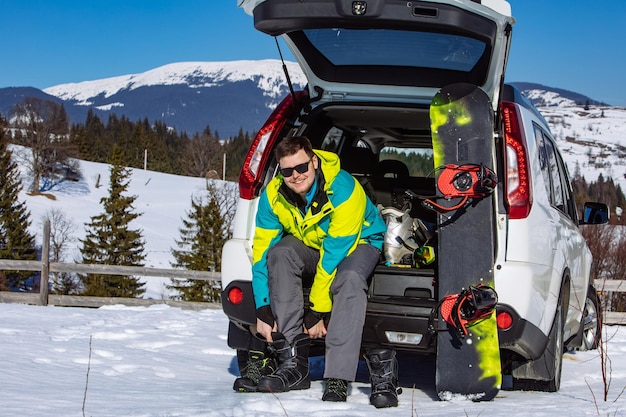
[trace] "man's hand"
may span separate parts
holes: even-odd
[[[264,337],[268,343],[274,342],[273,341],[271,334],[273,332],[277,332],[277,325],[275,322],[273,326],[271,326],[260,319],[257,318],[256,325],[257,329],[257,333]]]
[[[314,339],[323,337],[327,334],[327,330],[324,324],[324,320],[319,320],[317,323],[308,329],[304,325],[304,332],[308,334],[310,338]]]
[[[304,332],[308,334],[310,338],[314,339],[324,337],[327,333],[325,323],[325,319],[327,314],[313,311],[314,310],[306,309],[303,320],[304,328]]]
[[[277,332],[277,325],[274,318],[270,305],[266,305],[257,309],[256,311],[257,321],[256,319],[257,334],[265,338],[267,342],[274,342],[271,335],[272,331]]]

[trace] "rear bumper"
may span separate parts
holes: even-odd
[[[524,359],[536,359],[542,355],[547,345],[548,338],[540,329],[528,321],[521,318],[517,312],[512,307],[502,304],[498,304],[496,313],[507,312],[513,317],[513,323],[512,327],[506,330],[499,329],[498,334],[500,349],[508,350],[522,356]]]
[[[253,325],[256,325],[256,311],[251,281],[243,281],[237,280],[229,283],[223,290],[221,296],[223,310],[231,322],[235,323],[241,327],[246,328]],[[231,291],[234,291],[239,289],[241,296],[241,301],[237,303],[233,302],[230,297]]]
[[[384,347],[421,353],[436,353],[436,336],[429,330],[431,313],[436,306],[436,301],[432,298],[404,297],[397,295],[369,295],[362,344],[364,348],[371,346]],[[256,321],[255,307],[251,282],[247,281],[231,281],[222,293],[222,306],[224,312],[230,320],[228,342],[229,347],[236,349],[248,349],[258,343],[259,339],[254,336]],[[498,331],[500,348],[513,352],[527,359],[536,359],[542,354],[547,344],[547,336],[538,328],[524,319],[509,305],[498,304],[497,312],[508,312],[513,318],[512,328]],[[241,290],[242,298],[240,304],[234,304],[229,298],[229,291],[235,287]],[[411,334],[413,342],[402,343],[401,338]],[[388,287],[384,292],[393,293],[397,291]],[[389,275],[384,278],[389,280]],[[415,342],[418,337],[420,342]]]
[[[393,296],[370,296],[367,307],[366,318],[363,335],[363,346],[386,346],[401,350],[408,350],[429,353],[434,352],[434,339],[428,330],[431,312],[437,303],[432,299],[423,299]],[[247,349],[250,344],[256,343],[254,334],[256,322],[256,316],[251,281],[233,281],[224,288],[222,295],[222,309],[230,321],[228,343],[231,348],[238,349]],[[395,343],[389,340],[387,332],[394,332],[404,334],[420,335],[420,343]],[[235,288],[241,291],[241,303],[235,304],[229,297],[230,291]]]

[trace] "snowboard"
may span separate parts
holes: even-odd
[[[495,255],[495,210],[492,192],[498,182],[493,169],[494,134],[493,111],[490,100],[486,93],[474,84],[460,83],[444,87],[434,96],[430,108],[431,127],[437,188],[436,196],[429,207],[437,212],[438,254],[438,290],[439,306],[435,321],[437,333],[436,388],[439,398],[443,400],[466,398],[475,401],[487,401],[493,399],[500,389],[502,378],[495,310],[497,298],[494,288],[493,270]]]

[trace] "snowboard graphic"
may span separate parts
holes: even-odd
[[[492,194],[497,182],[493,167],[493,110],[488,96],[477,86],[463,83],[444,87],[433,98],[430,109],[431,126],[438,196],[434,200],[426,200],[424,204],[437,212],[439,269],[438,274],[439,306],[434,323],[437,333],[436,386],[439,399],[448,400],[460,397],[478,401],[492,400],[499,391],[502,379],[495,311],[497,296],[494,290],[493,269],[494,265],[495,211]]]

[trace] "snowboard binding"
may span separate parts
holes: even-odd
[[[439,213],[443,213],[455,210],[465,206],[471,200],[479,200],[491,194],[494,190],[497,184],[497,176],[495,172],[481,164],[467,164],[461,165],[449,164],[439,168],[441,172],[438,177],[437,186],[444,200],[460,199],[457,203],[451,206],[445,206],[437,203],[431,199],[425,199],[423,202],[424,207]]]
[[[494,310],[498,301],[497,294],[494,289],[486,285],[481,284],[476,286],[471,286],[457,294],[447,294],[433,311],[431,318],[431,329],[434,329],[433,324],[435,314],[439,311],[443,320],[457,331],[458,336],[462,339],[469,335],[468,327],[490,316]]]

